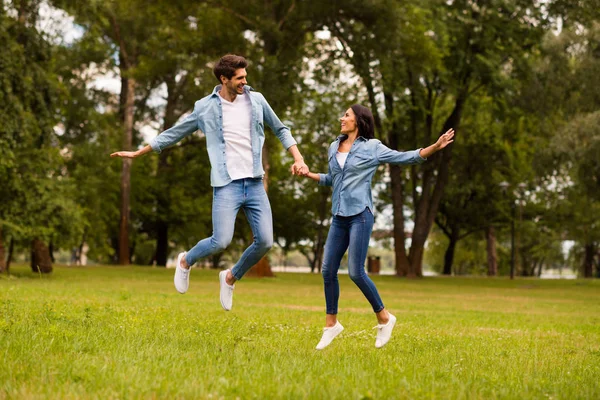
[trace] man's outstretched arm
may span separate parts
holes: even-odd
[[[145,147],[136,151],[123,151],[115,152],[110,155],[112,157],[135,158],[144,154],[148,153],[152,151],[152,147],[150,145],[146,145]]]
[[[121,151],[112,153],[111,157],[135,158],[139,156],[143,155],[152,151],[159,153],[165,148],[175,144],[187,136],[198,130],[198,125],[196,112],[195,111],[186,117],[182,122],[164,131],[156,137],[145,147],[136,151]]]

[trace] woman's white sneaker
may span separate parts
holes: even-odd
[[[389,321],[385,324],[379,324],[374,328],[377,329],[377,333],[375,345],[376,348],[380,348],[387,344],[391,337],[392,331],[395,325],[396,321],[396,317],[389,312]]]
[[[182,294],[186,293],[189,287],[189,283],[190,269],[188,269],[181,267],[181,263],[182,259],[187,253],[183,252],[178,255],[176,269],[175,267],[174,283],[175,287],[178,292]]]
[[[325,348],[332,342],[334,338],[342,332],[344,328],[337,320],[336,323],[333,327],[325,328],[324,329],[322,337],[320,341],[316,347],[316,349],[320,350]]]

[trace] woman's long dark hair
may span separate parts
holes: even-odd
[[[375,138],[374,131],[374,118],[369,108],[358,104],[351,105],[351,108],[355,115],[356,122],[358,129],[358,136],[362,136],[366,139],[371,139]]]

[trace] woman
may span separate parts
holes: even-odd
[[[424,162],[427,158],[445,147],[453,141],[454,132],[452,128],[441,136],[435,144],[423,149],[405,152],[399,152],[390,149],[374,138],[374,119],[369,109],[360,105],[354,105],[345,112],[341,120],[341,135],[330,146],[328,153],[329,170],[327,174],[306,173],[305,175],[322,185],[333,186],[332,208],[333,216],[324,251],[322,270],[326,303],[326,325],[321,339],[316,348],[323,349],[344,329],[337,319],[339,288],[337,273],[343,256],[348,248],[348,270],[351,279],[360,289],[370,303],[378,321],[375,347],[379,348],[385,345],[389,340],[397,318],[386,310],[374,284],[366,274],[364,268],[371,233],[374,221],[371,188],[371,181],[378,166],[383,163],[398,164],[414,164]]]

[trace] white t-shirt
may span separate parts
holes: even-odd
[[[338,163],[343,170],[347,158],[349,153],[347,152],[339,152],[339,150],[336,154],[336,158]]]
[[[222,104],[223,120],[223,135],[225,142],[225,152],[227,169],[230,176],[233,180],[253,177],[253,162],[251,140],[251,117],[252,111],[251,104],[248,94],[237,95],[233,102],[230,102],[219,95]]]

